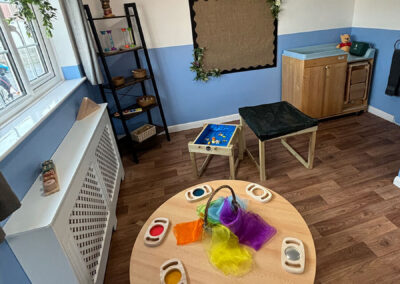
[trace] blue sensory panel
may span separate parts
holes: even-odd
[[[215,146],[226,147],[228,144],[237,126],[233,125],[232,125],[209,124],[201,133],[197,140],[196,139],[195,144],[210,145]]]

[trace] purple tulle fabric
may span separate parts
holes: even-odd
[[[221,223],[227,227],[239,238],[239,243],[247,245],[258,251],[262,246],[265,243],[275,235],[276,229],[265,222],[259,215],[246,211],[240,207],[237,212],[234,212],[229,201],[225,199],[220,215],[220,219]]]

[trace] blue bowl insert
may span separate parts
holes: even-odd
[[[237,126],[231,125],[230,125],[209,124],[202,132],[198,138],[194,143],[195,144],[208,145],[213,146],[226,147],[232,136]],[[215,142],[219,140],[219,144],[215,143],[212,143],[213,139],[214,138],[215,138]]]

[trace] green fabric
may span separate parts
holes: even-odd
[[[259,139],[259,140],[263,141],[271,139],[295,132],[315,126],[318,124],[318,120],[310,117],[306,115],[290,104],[285,101],[269,104],[265,104],[256,106],[239,108],[239,113],[246,123]]]
[[[364,42],[360,42],[354,41],[351,46],[350,50],[350,54],[357,56],[364,56],[367,51],[369,48],[369,44]]]

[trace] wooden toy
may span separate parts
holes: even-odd
[[[42,171],[41,169],[42,174],[42,178],[44,191],[44,195],[46,196],[56,192],[59,191],[59,183],[57,174],[55,166],[52,160],[49,160],[42,163]]]
[[[93,101],[87,97],[84,97],[82,100],[80,108],[78,112],[77,119],[78,121],[83,119],[90,115],[92,113],[96,111],[101,107]]]
[[[150,224],[144,236],[144,244],[150,247],[155,247],[160,245],[164,238],[166,234],[169,227],[169,219],[160,217],[158,217],[153,220]]]
[[[212,192],[213,191],[211,187],[209,185],[205,184],[204,184],[199,187],[186,191],[185,195],[186,199],[190,202],[193,202],[198,201],[204,198],[209,196]]]
[[[288,272],[296,274],[300,274],[304,272],[305,262],[305,252],[303,243],[301,240],[294,238],[288,237],[283,240],[281,250],[281,263],[284,269]]]
[[[246,193],[254,199],[260,202],[265,203],[270,201],[272,197],[272,193],[266,188],[260,185],[254,183],[250,183],[246,188]]]
[[[195,176],[200,177],[206,168],[213,155],[229,156],[230,174],[230,178],[235,180],[235,173],[239,162],[243,157],[241,138],[239,134],[241,127],[237,125],[223,124],[205,124],[202,130],[195,140],[188,143],[188,147]],[[196,153],[207,154],[207,156],[200,169],[197,168],[196,159]],[[234,152],[234,147],[238,145],[240,158],[235,159]]]
[[[187,284],[187,279],[186,275],[185,270],[181,261],[180,260],[175,258],[176,259],[172,259],[168,260],[161,265],[160,270],[160,279],[162,284]]]
[[[129,115],[135,113],[141,112],[144,110],[141,108],[133,108],[135,109],[131,109],[123,110],[123,115],[126,116],[124,115]],[[119,112],[115,112],[114,115],[114,117],[118,117],[120,116]]]

